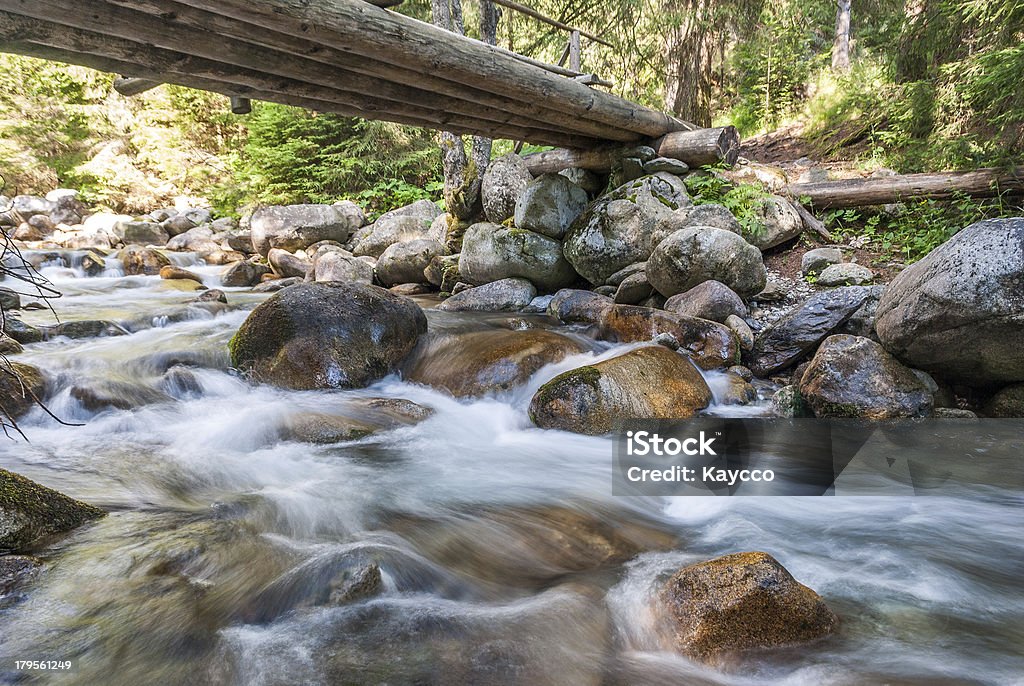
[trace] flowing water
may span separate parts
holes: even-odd
[[[294,392],[250,384],[228,370],[227,341],[262,296],[228,288],[228,307],[189,307],[193,295],[168,289],[155,277],[122,277],[113,261],[101,276],[85,278],[72,253],[66,267],[47,261],[42,270],[65,295],[54,304],[62,320],[106,319],[123,323],[132,335],[74,340],[60,338],[29,346],[18,358],[46,370],[52,381],[48,405],[55,415],[81,426],[61,426],[37,410],[21,423],[30,440],[0,441],[0,465],[107,510],[110,515],[38,550],[46,569],[17,595],[0,600],[0,681],[99,684],[787,684],[1024,684],[1024,541],[1021,492],[989,488],[954,497],[764,498],[624,498],[611,496],[611,440],[535,429],[525,411],[534,389],[560,371],[620,350],[602,346],[539,371],[524,388],[464,401],[391,377],[358,392]],[[801,581],[820,592],[843,619],[840,633],[821,643],[708,668],[671,653],[654,607],[660,583],[682,565],[745,549],[772,553]],[[285,426],[299,412],[339,412],[368,397],[404,398],[435,410],[428,420],[348,442],[317,444],[290,441]],[[455,330],[514,327],[511,319],[427,311],[431,327]],[[149,401],[134,409],[89,410],[71,393],[76,386]],[[14,659],[77,660],[74,674],[29,675],[12,670]],[[336,596],[368,569],[380,571],[376,592],[347,603]],[[185,256],[174,257],[216,287],[218,270]],[[49,312],[29,312],[26,321],[53,324]],[[720,414],[758,412],[749,408],[715,408]],[[536,326],[552,326],[542,316],[524,317]]]

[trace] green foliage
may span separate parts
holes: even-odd
[[[743,229],[744,236],[760,236],[765,229],[759,209],[762,202],[769,195],[759,184],[733,183],[720,175],[720,167],[704,166],[701,173],[693,173],[686,176],[684,182],[694,204],[720,204],[727,208],[735,217]]]

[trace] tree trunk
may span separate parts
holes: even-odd
[[[663,10],[666,14],[680,13],[678,24],[673,25],[667,32],[664,54],[665,70],[665,106],[674,114],[701,127],[711,126],[712,66],[715,44],[712,16],[714,9],[713,0],[691,0],[677,4],[677,0],[664,0]],[[681,3],[682,9],[676,9]]]
[[[838,0],[834,42],[832,50],[832,71],[846,72],[850,67],[850,40],[851,18],[851,0]]]
[[[490,138],[474,136],[471,145],[471,153],[467,157],[466,144],[462,137],[449,132],[442,132],[440,136],[444,179],[444,197],[448,213],[459,219],[469,219],[479,214],[482,208],[480,193],[482,178],[490,159],[492,142]],[[434,24],[464,36],[463,16],[460,0],[432,0],[433,18]],[[491,45],[496,44],[496,30],[498,14],[492,2],[485,0],[481,3],[481,39]]]

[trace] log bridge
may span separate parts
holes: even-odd
[[[692,167],[721,162],[732,164],[739,154],[739,137],[732,127],[704,129],[592,87],[603,83],[578,72],[579,30],[572,36],[567,52],[574,53],[569,67],[548,65],[385,9],[395,0],[49,0],[0,0],[0,51],[80,65],[133,78],[118,83],[123,92],[140,92],[149,83],[169,83],[220,93],[237,100],[257,99],[361,118],[376,119],[446,131],[560,147],[528,161],[539,172],[575,165],[605,171],[638,144],[653,147],[659,155],[681,160]],[[508,0],[497,3],[521,11],[530,8]]]

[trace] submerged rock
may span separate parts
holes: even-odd
[[[821,345],[805,371],[799,384],[800,394],[817,417],[845,417],[878,420],[930,416],[934,404],[933,395],[924,381],[875,342],[870,339],[841,334],[828,337]]]
[[[1024,329],[1024,218],[983,220],[966,228],[918,262],[906,268],[888,285],[879,302],[875,327],[883,346],[905,362],[931,372],[940,377],[972,386],[996,385],[1024,381],[1024,347],[1021,343],[1021,333]]]
[[[251,374],[257,380],[292,389],[339,388],[359,388],[396,371],[427,328],[425,315],[415,302],[377,287],[353,283],[325,282],[299,284],[279,291],[254,309],[234,337],[229,346],[234,366]]]
[[[546,365],[557,362],[572,354],[583,352],[584,348],[574,340],[553,332],[535,329],[523,331],[482,331],[450,335],[442,335],[430,338],[414,358],[409,361],[405,378],[410,381],[445,390],[458,397],[476,396],[509,390],[525,384],[530,377]]]
[[[605,361],[564,372],[542,386],[530,401],[529,412],[531,419],[537,426],[594,435],[608,433],[616,420],[643,419],[677,419],[690,417],[713,401],[712,393],[700,373],[688,358],[661,346],[649,346],[636,349]]]
[[[677,647],[685,655],[704,662],[714,662],[721,657],[742,651],[766,649],[810,642],[831,634],[838,627],[839,619],[816,592],[796,581],[776,559],[764,552],[747,552],[729,555],[685,567],[677,572],[664,587],[660,598],[669,615]]]
[[[288,440],[325,444],[354,440],[386,430],[418,423],[430,417],[434,410],[411,401],[397,398],[361,398],[350,400],[332,412],[299,412],[287,416],[282,429],[282,437]]]
[[[133,410],[146,405],[174,402],[174,398],[167,394],[154,388],[138,384],[111,380],[101,382],[89,385],[76,385],[71,388],[70,393],[71,397],[79,401],[84,408],[90,411],[99,412],[109,409]]]
[[[518,278],[507,278],[465,290],[445,300],[436,309],[444,311],[470,311],[515,312],[520,311],[527,307],[537,295],[537,290],[529,280]]]
[[[0,599],[7,595],[20,586],[35,577],[43,566],[42,561],[35,557],[22,555],[0,555]]]
[[[101,509],[73,499],[12,472],[0,468],[0,550],[22,551],[47,537],[67,532],[89,521],[106,515]]]

